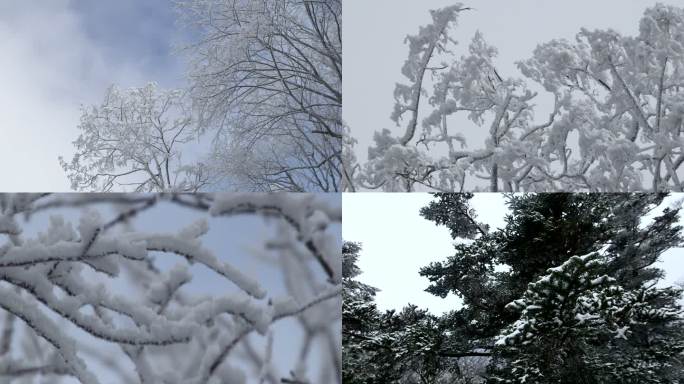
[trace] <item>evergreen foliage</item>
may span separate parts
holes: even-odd
[[[655,286],[665,273],[655,265],[662,253],[681,244],[678,207],[662,208],[666,194],[530,194],[506,196],[509,211],[503,228],[492,230],[479,221],[476,213],[469,204],[471,194],[434,194],[434,200],[420,211],[421,216],[449,229],[455,241],[453,255],[424,267],[418,272],[430,281],[427,291],[442,298],[452,293],[463,299],[463,305],[440,317],[412,306],[395,315],[392,311],[381,315],[370,298],[374,315],[367,328],[369,340],[353,344],[356,356],[365,355],[365,372],[395,373],[393,377],[383,376],[384,383],[436,383],[447,378],[450,383],[485,382],[500,383],[676,383],[684,380],[681,355],[684,350],[684,329],[682,325],[681,288]],[[486,359],[486,372],[466,373],[460,368],[473,358]],[[360,375],[359,370],[345,368],[345,383],[378,383]],[[351,360],[347,352],[349,339],[345,339],[345,365]],[[343,321],[346,329],[349,311],[345,310]]]

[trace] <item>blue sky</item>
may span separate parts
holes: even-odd
[[[0,4],[0,80],[0,155],[0,191],[69,191],[68,181],[57,160],[60,154],[69,159],[73,153],[72,141],[77,137],[81,106],[100,103],[107,87],[115,83],[123,87],[141,86],[152,80],[166,88],[182,86],[183,82],[185,58],[175,53],[175,47],[182,45],[187,31],[177,26],[172,0],[128,0],[106,1],[78,0],[2,0]]]
[[[175,49],[186,39],[185,30],[177,22],[173,2],[169,0],[125,0],[109,1],[71,0],[70,8],[79,15],[82,26],[87,36],[99,46],[108,60],[116,61],[121,60],[138,67],[146,73],[154,74],[158,82],[170,86],[183,79],[182,58],[174,54]]]

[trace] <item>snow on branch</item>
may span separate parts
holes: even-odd
[[[102,372],[93,367],[103,364],[128,383],[178,383],[235,380],[251,384],[250,377],[291,378],[290,371],[297,373],[297,378],[315,377],[327,382],[341,382],[337,350],[340,342],[334,330],[340,319],[340,237],[334,232],[341,222],[341,209],[320,196],[293,194],[214,194],[190,195],[169,193],[128,195],[32,194],[0,195],[0,248],[0,307],[4,312],[0,345],[0,377],[71,376],[83,383],[104,382]],[[239,220],[244,216],[260,217],[268,230],[253,234],[255,256],[271,264],[286,282],[284,291],[274,287],[274,282],[260,281],[234,262],[240,258],[211,249],[204,241],[216,221]],[[251,333],[277,339],[271,325],[287,317],[299,319],[307,340],[319,339],[336,346],[321,367],[307,368],[313,352],[307,345],[296,368],[279,373],[271,361],[281,359],[269,346],[262,356],[253,350]],[[137,218],[166,209],[170,220],[182,210],[200,217],[172,232],[148,232],[135,229]],[[200,273],[228,283],[214,288],[212,295],[197,295],[196,279]],[[37,355],[17,348],[18,337],[30,337],[49,352]],[[36,222],[52,213],[46,227],[37,232]],[[199,272],[194,266],[203,266],[207,271]],[[179,361],[180,356],[194,356]]]
[[[101,104],[83,109],[79,128],[82,134],[73,142],[77,151],[69,163],[60,157],[60,163],[71,182],[72,189],[79,191],[97,191],[108,192],[130,187],[137,192],[145,192],[174,190],[192,192],[197,191],[209,182],[204,165],[200,162],[193,164],[186,164],[181,161],[182,147],[197,137],[197,128],[182,91],[178,90],[160,90],[154,82],[141,87],[123,90],[116,86],[109,87]]]
[[[588,329],[597,334],[604,334],[619,339],[628,339],[630,327],[649,326],[649,321],[671,321],[679,319],[683,311],[677,304],[665,304],[668,298],[677,298],[682,291],[672,288],[661,289],[648,287],[629,290],[618,285],[615,279],[603,274],[601,269],[605,267],[600,251],[581,256],[573,256],[558,267],[548,269],[546,274],[530,284],[523,297],[508,304],[507,309],[521,313],[520,318],[500,335],[495,345],[501,347],[527,345],[538,342],[538,334],[549,334],[561,338],[577,333],[579,329]]]
[[[342,0],[303,1],[255,0],[220,1],[216,0],[181,0],[176,2],[182,24],[187,25],[197,39],[187,47],[189,63],[188,76],[191,81],[189,93],[201,130],[212,130],[212,149],[205,157],[213,172],[235,189],[261,191],[312,191],[335,192],[341,190],[343,128],[342,117]]]
[[[517,62],[520,78],[508,77],[496,67],[497,49],[487,43],[482,33],[477,32],[460,57],[455,54],[456,42],[450,29],[464,6],[460,5],[432,11],[433,21],[405,40],[410,51],[401,72],[411,83],[397,85],[394,94],[396,102],[391,118],[398,125],[403,114],[410,113],[409,121],[398,137],[389,129],[377,130],[365,164],[348,164],[347,168],[357,170],[347,189],[381,189],[387,191],[411,191],[418,188],[441,192],[488,190],[492,192],[541,191],[574,191],[607,192],[684,190],[682,175],[684,152],[682,141],[684,106],[684,49],[681,42],[684,35],[684,8],[660,3],[645,9],[636,36],[623,35],[611,29],[589,30],[583,27],[573,40],[559,39],[539,43],[530,58]],[[546,120],[536,121],[541,98],[554,103]],[[471,133],[485,130],[484,143],[471,147]],[[419,113],[430,110],[419,127]],[[425,74],[430,74],[431,90],[424,83]],[[543,89],[543,94],[532,91],[531,86]],[[441,59],[439,66],[429,64]]]

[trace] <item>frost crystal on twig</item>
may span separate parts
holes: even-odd
[[[341,272],[339,226],[341,219],[340,207],[318,195],[254,194],[51,195],[0,194],[0,234],[6,241],[0,247],[0,308],[3,312],[0,339],[0,377],[71,376],[83,383],[102,383],[117,375],[117,382],[144,383],[205,383],[209,382],[276,383],[288,378],[293,369],[301,382],[340,382],[340,339],[336,332],[340,320]],[[229,219],[239,224],[244,220],[262,220],[263,233],[250,233],[254,256],[269,264],[270,282],[239,265],[243,257],[226,253],[208,241],[212,226]],[[284,329],[286,323],[290,330],[298,327],[304,339],[296,366],[283,368],[283,364],[291,364],[275,349]],[[171,232],[137,229],[135,224],[154,211],[168,212],[165,218],[172,222],[178,214],[181,227]],[[221,283],[212,283],[210,293],[199,294],[195,285],[213,279]],[[52,213],[47,227],[34,234],[37,220]],[[314,342],[331,345],[318,351],[309,345]],[[188,211],[199,218],[183,224]],[[116,208],[111,219],[106,208]],[[265,348],[252,345],[266,341]]]

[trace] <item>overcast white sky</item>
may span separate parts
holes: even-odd
[[[419,214],[419,210],[432,200],[432,195],[425,193],[345,193],[343,197],[343,238],[348,241],[362,242],[362,249],[359,265],[363,272],[358,280],[381,289],[376,298],[379,309],[401,309],[409,302],[437,314],[457,308],[461,301],[452,294],[443,299],[423,291],[430,282],[418,274],[419,269],[433,261],[441,261],[454,254],[453,243],[447,228],[424,219]],[[504,227],[504,217],[508,210],[505,204],[503,194],[489,193],[477,193],[471,201],[481,221],[490,225],[492,229]],[[684,279],[684,249],[672,249],[662,254],[660,266],[666,271],[666,277],[659,285],[668,286]],[[673,194],[663,202],[662,207],[669,206],[678,200],[684,198],[684,194]]]
[[[107,87],[114,83],[127,87],[143,85],[149,81],[156,81],[163,87],[176,87],[182,77],[182,59],[174,54],[172,45],[181,40],[175,21],[171,0],[128,0],[106,1],[74,0],[0,0],[0,122],[0,191],[69,191],[69,184],[57,160],[59,154],[70,160],[73,153],[71,143],[78,136],[79,106],[101,102]]]
[[[367,148],[372,142],[373,133],[384,128],[391,129],[396,137],[404,133],[389,117],[394,105],[393,93],[396,83],[407,81],[400,71],[408,52],[403,39],[409,34],[416,34],[419,27],[431,22],[429,10],[455,4],[454,0],[397,1],[393,0],[345,0],[343,9],[345,21],[344,36],[344,99],[343,118],[350,128],[352,135],[359,141],[356,151],[359,162],[364,163],[367,157]],[[556,38],[573,39],[582,26],[591,29],[614,29],[624,34],[633,35],[638,32],[638,22],[645,8],[655,4],[657,0],[581,0],[569,1],[523,0],[508,1],[494,0],[460,1],[475,9],[461,14],[458,25],[453,31],[461,49],[465,49],[476,31],[480,29],[487,41],[499,50],[497,68],[503,77],[521,77],[514,63],[530,57],[537,44]],[[481,147],[485,133],[466,118],[454,120],[463,126],[470,148]],[[543,121],[552,109],[553,99],[542,93],[538,100],[537,119]],[[683,5],[682,0],[659,0],[665,4]],[[464,52],[456,50],[458,57]]]

